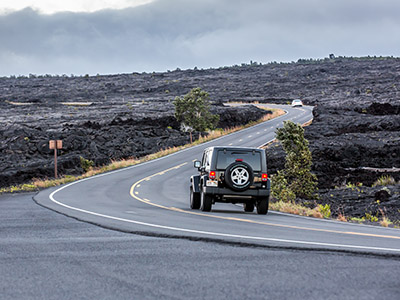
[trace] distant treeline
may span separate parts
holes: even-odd
[[[357,57],[335,56],[334,54],[330,54],[329,57],[321,58],[298,59],[297,62],[293,61],[289,62],[280,62],[274,61],[266,63],[259,63],[255,61],[250,60],[250,63],[242,63],[239,65],[226,66],[217,68],[210,68],[206,70],[237,68],[267,65],[280,65],[303,64],[316,64],[329,62],[348,61],[354,61],[377,60],[387,60],[391,59],[400,60],[400,57],[388,56],[371,56]],[[0,79],[17,79],[40,78],[84,78],[95,77],[88,74],[82,75],[73,75],[75,74],[68,75],[64,74],[60,75],[56,75],[48,74],[43,75],[29,74],[28,76],[24,75],[12,75],[8,77],[6,76],[0,77]],[[167,70],[167,73],[194,70],[192,71],[204,70],[203,68],[199,69],[196,66],[192,69],[182,70],[179,68],[177,68],[173,71]],[[157,72],[146,73],[148,72],[143,72],[140,74],[154,74]],[[137,75],[141,73],[133,72]],[[94,76],[103,76],[98,74]]]

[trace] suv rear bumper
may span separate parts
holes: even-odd
[[[214,195],[235,196],[242,196],[247,197],[245,196],[258,197],[268,197],[270,193],[270,191],[268,188],[264,189],[246,189],[248,190],[237,192],[239,191],[234,191],[230,189],[226,188],[212,187],[208,187],[204,186],[203,188],[203,192],[207,194]]]

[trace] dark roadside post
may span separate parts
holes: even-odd
[[[54,175],[55,173],[55,178],[57,178],[57,151],[58,149],[62,149],[62,140],[50,140],[49,143],[49,147],[50,149],[54,149],[54,159],[55,165],[54,163],[55,168]]]

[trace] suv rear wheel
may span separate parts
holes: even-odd
[[[257,201],[256,206],[257,210],[257,214],[259,214],[266,215],[268,211],[269,205],[269,197],[265,198],[259,198]]]
[[[201,204],[200,209],[203,211],[211,211],[212,203],[212,197],[209,195],[203,192],[201,192],[201,197],[200,195],[201,200]]]

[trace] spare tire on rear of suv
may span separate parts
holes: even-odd
[[[233,190],[238,191],[243,191],[248,189],[253,182],[254,178],[253,171],[250,165],[244,162],[234,162],[226,168],[224,176],[226,184]]]

